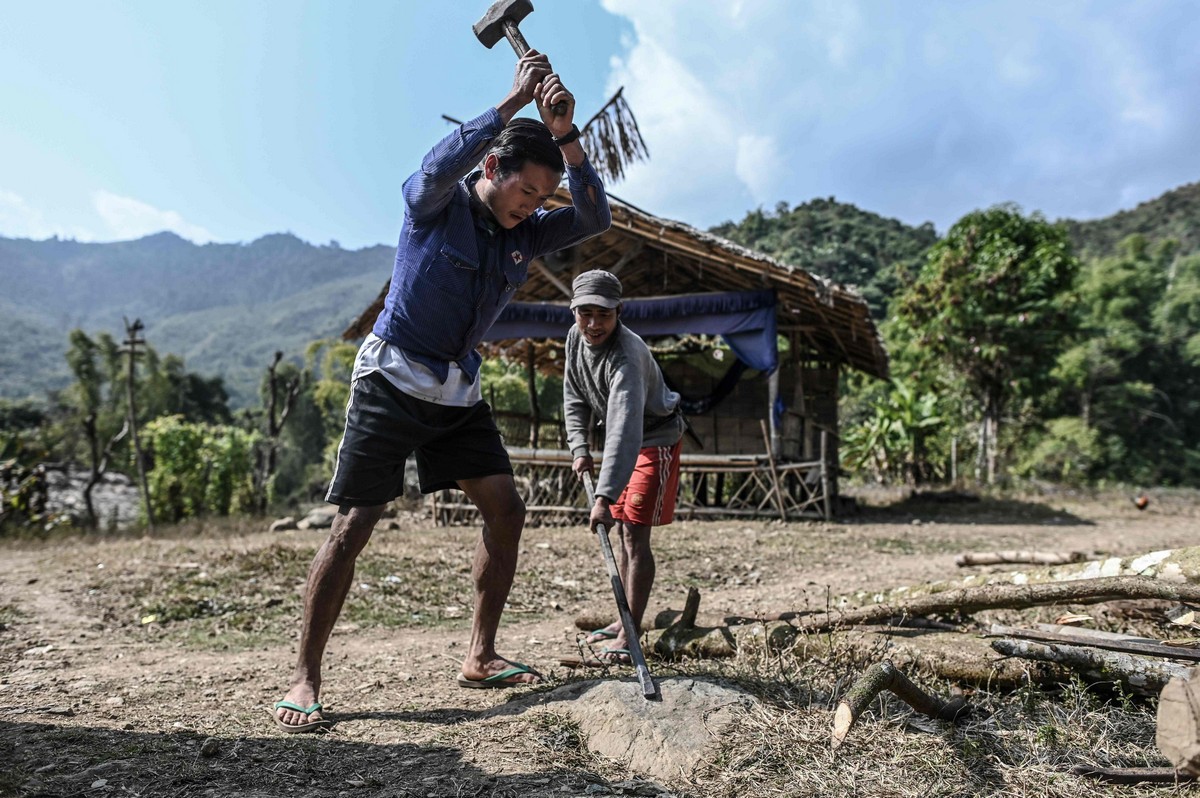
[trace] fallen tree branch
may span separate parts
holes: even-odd
[[[1186,666],[1174,663],[1161,662],[1130,654],[1106,651],[1075,645],[1047,644],[1009,639],[992,640],[991,648],[1006,656],[1058,664],[1079,672],[1089,679],[1099,682],[1118,682],[1131,691],[1145,695],[1158,695],[1171,679],[1184,676],[1190,669]]]
[[[1114,557],[1056,566],[1045,566],[991,573],[977,573],[951,581],[942,581],[903,587],[886,591],[861,591],[842,600],[857,604],[906,601],[921,595],[932,595],[952,590],[991,585],[1019,585],[1064,582],[1122,576],[1138,576],[1158,579],[1166,582],[1200,584],[1200,547],[1187,547],[1171,550],[1163,550],[1125,557]]]
[[[884,689],[889,690],[918,712],[933,718],[954,722],[968,711],[965,699],[957,698],[947,702],[928,694],[919,688],[887,659],[871,666],[855,684],[848,690],[836,709],[831,737],[831,748],[835,750],[843,743],[850,730],[861,714]]]
[[[1166,645],[1143,638],[1133,638],[1117,635],[1106,635],[1095,630],[1077,629],[1070,627],[1061,627],[1057,630],[1016,628],[993,623],[989,631],[990,636],[1006,637],[1045,642],[1055,642],[1086,646],[1127,653],[1148,656],[1200,662],[1200,649]]]
[[[1024,563],[1046,565],[1060,565],[1088,560],[1088,554],[1080,551],[1062,552],[1044,552],[1020,550],[1006,550],[1004,551],[968,553],[959,554],[954,563],[960,567],[1012,563]]]
[[[1194,782],[1196,777],[1182,773],[1171,768],[1155,768],[1115,769],[1086,766],[1075,766],[1069,771],[1074,775],[1093,778],[1106,783],[1127,785],[1145,783],[1169,784]]]
[[[920,596],[905,601],[877,604],[855,609],[815,613],[797,620],[796,627],[801,632],[826,631],[836,626],[878,623],[892,617],[906,617],[948,613],[966,614],[985,609],[1019,609],[1052,604],[1093,604],[1119,599],[1164,599],[1176,601],[1200,601],[1200,585],[1171,583],[1144,577],[1105,577],[1100,578],[1026,585],[990,585],[952,590]]]

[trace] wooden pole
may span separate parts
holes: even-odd
[[[957,484],[957,436],[952,438],[951,445],[950,477],[951,484]]]
[[[822,429],[820,435],[820,477],[824,515],[825,520],[831,520],[832,516],[830,489],[830,481],[828,477],[828,464],[827,460],[828,454],[828,435],[827,430]]]
[[[536,385],[536,363],[534,342],[531,338],[527,342],[527,382],[531,414],[531,427],[529,439],[529,445],[536,449],[539,443],[540,415]]]
[[[131,323],[124,318],[126,331],[125,350],[128,357],[127,386],[128,421],[146,512],[148,530],[154,531],[154,519],[145,467],[145,462],[139,439],[136,415],[135,392],[135,362],[143,353],[138,351],[139,346],[145,344],[145,340],[138,336],[144,327],[140,319],[136,319]]]
[[[770,431],[769,442],[769,450],[772,456],[778,456],[780,447],[780,432],[775,421],[775,408],[778,401],[779,391],[779,370],[778,366],[768,377],[768,409],[767,418]]]
[[[777,507],[782,521],[788,522],[786,506],[772,449],[772,443],[768,428],[767,422],[760,419],[760,426],[764,439],[768,461],[769,471]]]

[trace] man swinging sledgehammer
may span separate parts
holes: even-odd
[[[287,694],[275,706],[275,722],[286,732],[315,731],[329,726],[319,701],[323,652],[353,580],[355,562],[388,503],[402,493],[405,460],[415,454],[422,493],[457,487],[479,508],[484,521],[473,564],[474,602],[470,641],[456,681],[463,687],[507,687],[539,680],[533,669],[502,657],[494,648],[498,624],[513,580],[525,508],[515,489],[510,461],[480,388],[478,344],[527,277],[528,263],[538,256],[574,245],[609,228],[611,219],[603,185],[584,154],[573,119],[575,101],[544,55],[530,49],[517,63],[512,88],[501,102],[438,142],[403,186],[405,213],[388,295],[383,309],[356,357],[344,435],[326,500],[339,506],[329,537],[318,550],[307,578],[298,658]],[[548,212],[541,207],[555,191],[565,168],[573,205]],[[512,117],[534,100],[542,121]]]

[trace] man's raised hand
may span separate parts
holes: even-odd
[[[553,72],[547,55],[531,49],[518,60],[515,69],[512,89],[502,106],[509,106],[510,112],[505,122],[509,121],[516,111],[536,99],[538,88]]]
[[[575,98],[564,86],[558,73],[551,73],[541,81],[535,89],[534,97],[542,120],[555,138],[564,136],[572,130]],[[566,111],[561,116],[554,113],[553,107],[560,103],[566,104]]]

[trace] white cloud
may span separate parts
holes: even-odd
[[[161,210],[138,200],[120,196],[104,190],[93,192],[93,204],[96,211],[107,226],[109,232],[115,240],[129,240],[164,231],[171,231],[198,244],[208,243],[215,237],[203,227],[186,222],[178,212]]]
[[[650,162],[634,166],[614,192],[654,212],[702,226],[741,217],[753,207],[831,196],[910,223],[933,220],[941,230],[969,211],[1006,199],[1051,217],[1104,214],[1129,206],[1129,186],[1144,187],[1140,201],[1200,177],[1200,60],[1193,56],[1200,18],[1184,0],[1150,0],[1132,7],[1104,3],[1046,4],[1038,0],[993,4],[942,2],[891,4],[828,0],[735,2],[712,0],[602,0],[605,9],[628,20],[633,30],[613,61],[609,90],[623,86],[650,149]]]
[[[0,231],[11,237],[30,238],[45,238],[54,233],[46,233],[48,227],[41,213],[30,206],[22,196],[8,190],[0,190]]]
[[[91,231],[83,228],[69,228],[49,223],[40,209],[31,205],[24,197],[12,191],[0,189],[0,235],[13,238],[44,239],[56,236],[87,242],[96,238]]]
[[[757,204],[771,204],[779,199],[776,193],[780,188],[774,177],[785,170],[785,162],[779,153],[775,140],[772,136],[743,135],[738,138],[735,166],[736,174],[749,191]]]

